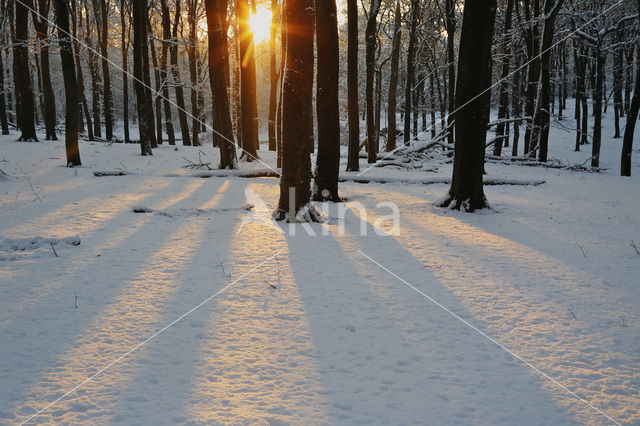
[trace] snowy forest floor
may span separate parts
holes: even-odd
[[[0,139],[0,237],[0,424],[21,422],[158,424],[175,423],[323,423],[538,424],[611,423],[598,409],[619,423],[640,424],[640,253],[640,154],[636,138],[631,179],[618,177],[621,140],[610,140],[611,128],[604,128],[601,174],[487,162],[487,177],[524,182],[546,181],[539,186],[501,185],[484,188],[493,209],[472,214],[442,210],[432,204],[446,194],[448,184],[342,183],[340,191],[350,203],[345,213],[332,204],[327,225],[295,226],[295,235],[280,232],[268,219],[278,200],[277,178],[201,177],[203,173],[180,167],[198,159],[198,148],[160,146],[151,157],[140,157],[139,146],[81,142],[82,168],[64,168],[64,142],[18,143],[16,133]],[[424,160],[422,168],[373,168],[361,176],[421,179],[450,178],[451,164],[440,157]],[[590,144],[573,153],[573,133],[552,129],[549,155],[570,164],[582,164],[589,156]],[[379,202],[394,202],[401,212],[398,235],[381,235],[372,228],[378,217],[391,212]],[[217,166],[217,151],[206,142],[202,159]],[[99,171],[125,171],[123,176],[94,176]],[[261,164],[240,162],[242,170],[263,169]],[[275,156],[262,150],[263,160],[273,167]],[[31,420],[32,416],[72,389],[65,397]],[[345,220],[345,234],[339,233],[339,215]],[[391,232],[391,221],[382,221],[380,228]],[[356,203],[366,207],[366,219]]]

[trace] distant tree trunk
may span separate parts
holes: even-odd
[[[2,49],[0,49],[0,122],[3,136],[9,134],[8,122],[7,118],[5,90],[4,72],[4,60],[2,56]]]
[[[550,97],[551,65],[551,49],[553,42],[555,23],[556,17],[564,0],[545,0],[544,7],[544,22],[542,38],[541,57],[540,64],[541,68],[540,81],[538,87],[538,99],[535,112],[534,120],[534,124],[531,135],[529,152],[531,156],[535,156],[536,149],[539,149],[538,159],[542,162],[547,162],[548,146],[548,140],[550,117],[549,109]]]
[[[249,25],[250,9],[248,0],[237,0],[239,24],[240,66],[240,80],[241,124],[243,155],[246,154],[247,161],[252,161],[258,158],[257,150],[259,146],[258,140],[257,127],[256,77],[255,62],[255,48],[253,40],[253,34]]]
[[[436,101],[434,79],[434,75],[432,71],[430,71],[429,80],[429,88],[430,92],[429,96],[430,102],[430,108],[431,124],[430,128],[431,138],[435,138],[436,134]]]
[[[119,8],[120,8],[121,36],[122,73],[123,95],[123,120],[124,140],[125,144],[130,142],[129,125],[129,104],[128,106],[129,98],[128,75],[128,57],[127,53],[128,45],[128,32],[124,32],[124,28],[128,28],[126,25],[126,16],[127,16],[125,8],[126,3],[125,0],[121,0]]]
[[[380,9],[380,0],[371,0],[369,14],[365,32],[366,50],[366,95],[365,93],[366,109],[367,141],[368,147],[368,163],[375,163],[378,150],[376,144],[377,137],[375,128],[374,107],[374,89],[376,44],[377,22],[377,16]]]
[[[318,150],[316,160],[316,167],[312,199],[318,201],[341,201],[338,192],[338,183],[340,152],[340,137],[338,87],[339,77],[339,45],[336,0],[316,0],[315,24],[317,52],[316,103],[318,135]]]
[[[91,37],[92,37],[92,27],[90,11],[86,2],[85,4],[86,28],[85,39],[85,43],[89,48],[87,51],[87,61],[89,68],[91,79],[92,95],[93,130],[95,137],[102,137],[101,129],[100,110],[100,98],[101,94],[100,85],[100,77],[97,60]]]
[[[623,75],[622,77],[623,69],[622,71],[623,61],[622,59],[623,55],[622,48],[617,48],[614,54],[613,75],[613,89],[614,111],[614,124],[615,132],[613,138],[620,138],[620,118],[624,116],[623,100],[622,95]],[[618,42],[622,41],[619,32],[618,34]]]
[[[270,79],[269,108],[268,115],[268,147],[269,151],[277,151],[276,121],[278,84],[279,74],[277,66],[277,60],[276,39],[279,16],[278,0],[272,0],[271,5],[272,19],[271,23],[269,51]]]
[[[502,37],[502,66],[500,78],[498,119],[499,123],[496,130],[496,140],[494,144],[493,154],[496,156],[501,156],[505,135],[508,128],[508,124],[500,122],[506,118],[508,114],[509,102],[509,95],[508,91],[509,87],[508,77],[510,73],[510,54],[511,56],[510,46],[511,40],[510,35],[512,23],[513,0],[507,0]]]
[[[160,74],[162,82],[162,93],[165,121],[165,132],[166,130],[169,145],[175,145],[175,137],[172,119],[171,108],[169,100],[169,75],[167,69],[168,54],[171,37],[171,22],[169,9],[167,0],[161,0],[162,27],[163,33],[160,68]]]
[[[606,52],[603,52],[601,48],[601,40],[598,38],[598,43],[595,48],[596,64],[595,63],[596,71],[596,81],[593,92],[594,101],[593,99],[594,118],[592,152],[591,163],[591,167],[599,167],[599,158],[601,145],[602,119],[602,108],[604,89],[604,77],[606,57]]]
[[[360,130],[358,104],[358,21],[357,0],[347,0],[347,8],[348,20],[347,25],[348,35],[347,72],[348,122],[349,134],[347,171],[359,171],[359,153],[360,139],[359,132]]]
[[[457,209],[463,208],[469,212],[486,207],[487,203],[483,190],[483,177],[484,156],[490,96],[491,68],[491,46],[493,37],[496,8],[496,0],[465,0],[459,50],[458,71],[456,89],[456,128],[454,166],[451,188],[447,197],[441,206]]]
[[[396,4],[391,59],[391,65],[389,81],[387,118],[388,116],[387,138],[387,142],[385,150],[388,152],[395,150],[396,146],[397,127],[396,120],[397,97],[398,75],[398,68],[400,55],[401,33],[402,14],[399,0]]]
[[[43,101],[43,118],[45,126],[45,140],[57,140],[56,131],[56,115],[55,100],[50,73],[49,48],[50,41],[48,33],[49,24],[47,17],[49,13],[50,5],[49,0],[38,0],[38,10],[32,10],[32,19],[34,28],[40,44],[40,59],[39,78],[41,76]]]
[[[196,16],[198,0],[188,0],[188,12],[189,30],[188,34],[189,40],[187,50],[189,62],[189,70],[191,86],[191,91],[192,129],[192,142],[193,146],[199,146],[200,121],[199,120],[200,114],[198,102],[199,93],[198,68],[197,29]]]
[[[633,89],[633,74],[634,54],[635,48],[634,44],[630,44],[625,50],[626,63],[625,80],[625,95],[624,106],[625,114],[628,114],[630,107],[631,93]]]
[[[142,58],[142,64],[144,80],[145,106],[147,112],[148,128],[148,133],[151,145],[152,148],[156,148],[158,143],[156,138],[154,114],[153,103],[153,97],[151,87],[151,80],[149,64],[149,43],[147,39],[142,50],[143,57]],[[150,34],[151,30],[148,15],[149,11],[145,10],[145,20],[144,22],[146,34]]]
[[[640,107],[640,63],[636,63],[636,76],[635,87],[627,115],[627,120],[623,140],[623,145],[621,155],[621,176],[631,176],[631,160],[633,140],[634,133]],[[640,0],[637,1],[638,12],[640,12]]]
[[[79,112],[78,105],[79,101],[78,90],[78,85],[75,73],[74,57],[72,47],[72,42],[69,36],[69,19],[68,0],[55,0],[55,8],[56,24],[58,28],[58,42],[60,46],[60,51],[65,90],[65,143],[67,162],[68,167],[80,166],[81,162],[78,144],[78,118]]]
[[[311,166],[310,153],[313,142],[312,90],[313,86],[314,46],[313,39],[314,9],[312,0],[286,0],[284,7],[286,26],[285,34],[287,47],[283,92],[283,150],[282,171],[280,181],[280,196],[278,206],[273,215],[275,220],[302,221],[316,221],[320,220],[312,206],[309,205],[310,197]]]
[[[520,61],[520,54],[515,54],[515,60],[512,87],[512,116],[515,118],[520,118],[522,113],[521,90],[521,71],[519,70],[521,66]],[[512,154],[514,157],[518,155],[519,142],[520,138],[520,120],[513,121],[513,131]]]
[[[409,42],[407,54],[407,75],[405,89],[404,127],[403,132],[404,130],[403,140],[405,145],[408,145],[411,138],[411,114],[412,96],[415,77],[415,69],[414,58],[415,50],[417,25],[420,5],[419,0],[411,0],[412,9],[412,13],[410,29]]]
[[[155,94],[151,94],[151,101],[155,114],[155,132],[156,144],[162,144],[163,140],[162,123],[162,106],[161,104],[162,100],[160,96],[161,90],[160,74],[156,51],[155,40],[151,39],[149,42],[149,50],[151,51],[152,63],[154,71]],[[150,20],[147,20],[147,24],[148,28],[151,28],[151,24]]]
[[[181,1],[177,1],[172,33],[170,52],[170,60],[173,79],[175,90],[178,115],[183,143],[184,146],[191,146],[191,142],[185,107],[184,95],[178,62],[178,43],[177,32],[181,17],[180,5]]]
[[[18,141],[38,141],[35,130],[34,115],[34,96],[29,68],[27,47],[28,41],[28,10],[24,3],[21,1],[15,3],[15,31],[14,60],[16,64],[15,74],[16,88],[20,98],[21,110],[20,116],[21,120],[20,124],[22,133]],[[31,7],[31,2],[27,0],[28,7]]]
[[[530,13],[529,0],[524,0],[525,12],[525,20],[533,22],[526,24],[530,26],[525,30],[525,38],[528,58],[527,81],[525,102],[526,126],[524,141],[524,154],[528,155],[531,149],[531,135],[533,123],[533,117],[535,110],[535,102],[540,73],[539,38],[536,19],[539,15],[539,4],[538,0],[533,0],[533,18]]]
[[[105,124],[105,136],[108,141],[113,140],[113,104],[111,90],[111,83],[108,59],[108,53],[107,44],[109,39],[108,34],[108,27],[107,4],[108,0],[99,0],[100,4],[101,32],[100,30],[100,46],[103,81],[103,92]]]
[[[78,89],[81,102],[81,106],[78,107],[83,109],[82,110],[86,119],[87,127],[86,129],[89,142],[94,140],[92,121],[87,100],[84,89],[84,80],[80,57],[80,43],[77,37],[77,28],[76,15],[80,20],[82,19],[81,14],[77,13],[75,0],[71,0],[71,11],[70,15],[72,20],[72,35],[74,55],[74,60],[76,68]],[[84,131],[82,120],[78,119],[78,127],[79,131]],[[79,24],[83,24],[81,20]],[[78,117],[81,117],[80,112]]]
[[[220,169],[237,169],[236,147],[234,143],[233,127],[231,122],[228,90],[229,82],[228,68],[229,54],[227,36],[228,26],[226,14],[227,0],[205,0],[208,35],[208,50],[209,76],[213,102],[213,145],[220,148]]]
[[[448,142],[450,145],[454,145],[454,139],[455,129],[452,124],[455,118],[454,109],[455,89],[456,85],[455,74],[455,54],[454,50],[456,23],[455,14],[456,0],[446,0],[445,6],[446,8],[446,22],[447,40],[448,84],[449,113],[447,117],[447,124],[449,129]]]
[[[134,38],[133,46],[134,60],[134,86],[136,97],[141,153],[143,155],[152,155],[152,146],[151,139],[154,133],[152,112],[147,108],[148,104],[144,84],[145,79],[144,64],[145,58],[148,62],[148,58],[145,52],[147,44],[146,20],[147,8],[147,0],[137,0],[132,3],[133,18]]]

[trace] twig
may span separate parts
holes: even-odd
[[[638,256],[640,256],[640,251],[637,246],[635,242],[632,240],[630,245],[635,251]]]
[[[578,246],[582,253],[585,258],[587,258],[587,256],[586,252],[583,247],[584,246],[581,246],[577,241],[576,244]]]
[[[39,195],[39,190],[37,193],[35,190],[30,180],[30,179],[21,167],[22,166],[18,166],[19,170],[22,172],[30,187],[32,191],[36,198],[35,197],[34,201],[37,200],[42,201],[42,200]]]
[[[265,284],[267,284],[273,288],[273,289],[277,289],[277,286],[276,286],[272,284],[266,280],[264,280]]]
[[[50,242],[50,245],[52,249],[55,256],[55,257],[59,257],[56,251],[52,242]]]

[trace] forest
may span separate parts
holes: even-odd
[[[640,0],[0,0],[0,424],[113,424],[640,424],[640,284],[640,149],[637,128],[640,106]]]

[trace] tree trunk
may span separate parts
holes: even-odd
[[[377,16],[380,9],[380,0],[371,0],[369,14],[365,32],[366,50],[366,88],[365,92],[366,110],[367,141],[368,149],[368,163],[375,163],[377,156],[377,148],[376,143],[377,137],[375,129],[374,104],[374,90],[376,45],[377,23]]]
[[[162,95],[164,108],[165,124],[165,132],[166,130],[169,145],[175,145],[175,136],[172,119],[171,108],[169,100],[169,75],[167,69],[168,54],[171,37],[171,22],[169,9],[167,0],[161,0],[162,28],[163,32],[163,36],[160,67],[160,74],[162,81]]]
[[[320,221],[310,203],[311,164],[310,155],[313,138],[312,92],[313,84],[314,48],[313,30],[314,20],[313,2],[309,0],[286,0],[284,7],[286,29],[285,34],[287,47],[283,92],[283,159],[280,183],[280,196],[278,206],[273,215],[275,220],[302,221]]]
[[[515,71],[513,74],[512,91],[512,116],[515,118],[520,118],[522,110],[521,93],[521,87],[520,54],[516,54],[515,56],[516,60],[514,65]],[[518,155],[519,142],[520,136],[520,120],[513,121],[513,131],[512,154],[514,157]]]
[[[621,154],[621,176],[631,176],[631,160],[633,140],[634,133],[640,107],[640,62],[636,66],[636,76],[635,87],[627,115],[627,120],[623,140],[623,146]],[[639,14],[640,12],[640,0],[638,0],[637,5]]]
[[[74,60],[76,68],[78,89],[81,102],[81,106],[78,107],[83,109],[82,110],[86,119],[87,127],[86,129],[89,142],[94,140],[93,130],[93,126],[88,104],[84,89],[84,80],[80,57],[80,43],[77,37],[77,27],[76,16],[79,16],[80,20],[82,19],[81,14],[78,14],[76,8],[75,0],[71,0],[72,33],[74,55]],[[78,130],[84,132],[82,120],[78,119]],[[81,20],[79,25],[83,24]],[[79,112],[79,117],[81,116]]]
[[[184,95],[178,62],[178,46],[177,31],[181,17],[180,6],[181,1],[177,1],[172,33],[170,52],[170,60],[173,79],[175,90],[178,115],[183,143],[184,146],[191,146],[191,142],[188,125],[185,106]]]
[[[15,3],[15,31],[14,60],[16,64],[15,74],[16,86],[20,98],[21,114],[20,112],[21,121],[20,123],[22,132],[19,141],[38,141],[35,130],[34,115],[34,96],[29,69],[28,56],[28,10],[26,6],[31,7],[31,2],[27,0],[27,6],[21,1]]]
[[[440,206],[458,209],[463,208],[469,212],[486,207],[487,203],[483,190],[483,176],[484,156],[490,98],[491,68],[491,46],[493,37],[496,8],[496,0],[465,0],[460,41],[456,90],[455,152],[452,184],[448,196]]]
[[[78,118],[79,112],[78,105],[79,101],[78,86],[75,71],[74,56],[72,48],[72,42],[69,36],[68,0],[55,0],[55,6],[56,24],[58,28],[58,34],[65,91],[65,143],[67,162],[68,167],[80,166],[81,162],[78,143]]]
[[[151,139],[154,131],[152,123],[153,119],[152,113],[147,107],[146,93],[144,85],[145,78],[144,67],[144,61],[149,59],[145,53],[147,42],[146,22],[147,6],[147,0],[137,0],[132,2],[134,37],[133,47],[134,59],[134,86],[137,106],[141,153],[143,155],[152,155],[152,146]]]
[[[456,85],[455,74],[455,55],[454,50],[456,23],[455,14],[456,0],[446,0],[445,6],[446,8],[446,27],[447,35],[448,87],[449,111],[447,118],[447,124],[449,129],[449,133],[447,138],[450,145],[454,145],[454,126],[452,126],[455,117],[454,110],[455,89]]]
[[[551,62],[551,49],[553,42],[555,23],[556,17],[564,0],[545,0],[544,9],[544,25],[543,29],[540,66],[541,66],[540,82],[538,86],[538,98],[534,120],[534,124],[531,135],[529,154],[534,157],[536,149],[539,149],[538,161],[547,162],[548,146],[548,139],[550,118],[549,109],[550,98]]]
[[[191,93],[192,136],[192,142],[193,146],[199,146],[200,120],[199,122],[200,114],[198,102],[199,95],[198,68],[197,30],[196,13],[198,4],[197,0],[189,0],[188,5],[189,35],[189,41],[187,49],[189,64],[189,70],[191,86]]]
[[[535,111],[535,103],[540,74],[539,38],[536,20],[539,15],[539,4],[538,0],[533,1],[534,8],[533,17],[530,16],[529,5],[529,0],[525,0],[525,17],[527,21],[532,19],[533,23],[527,25],[531,26],[525,30],[525,37],[527,49],[528,60],[526,97],[525,101],[526,127],[524,141],[524,154],[528,155],[531,150],[531,137],[533,122],[532,118]]]
[[[318,150],[316,160],[316,167],[312,197],[315,201],[340,201],[338,193],[338,181],[340,154],[340,137],[338,92],[339,70],[339,47],[336,0],[316,0],[315,25],[317,52],[316,102],[318,137]]]
[[[108,58],[108,53],[107,44],[109,39],[108,32],[107,0],[99,0],[100,4],[101,32],[100,30],[100,45],[101,59],[103,78],[103,93],[105,124],[105,138],[109,141],[113,139],[113,104],[111,90],[111,83]]]
[[[238,10],[239,25],[240,65],[240,78],[241,126],[243,155],[246,154],[247,161],[252,161],[258,158],[257,150],[259,146],[257,128],[257,123],[258,119],[257,114],[256,87],[255,52],[255,48],[253,40],[253,34],[249,25],[250,9],[248,0],[238,0],[237,4]]]
[[[272,19],[271,23],[269,51],[270,55],[269,61],[270,67],[270,85],[268,123],[268,145],[269,151],[277,151],[277,145],[276,122],[278,85],[279,75],[277,64],[276,37],[279,18],[279,9],[277,0],[272,0],[271,5]]]
[[[357,0],[347,0],[348,28],[347,78],[348,102],[348,125],[349,131],[347,171],[359,171],[359,137],[360,126],[359,122],[358,87],[358,21]]]
[[[594,118],[591,166],[594,167],[599,167],[599,159],[601,143],[603,95],[604,91],[604,74],[606,58],[606,52],[603,52],[601,48],[601,40],[599,40],[595,50],[596,61],[595,68],[596,80],[593,92],[593,100]]]
[[[411,109],[415,70],[414,55],[416,40],[416,32],[420,5],[419,0],[411,0],[412,12],[407,59],[407,75],[405,89],[404,127],[403,132],[404,130],[403,140],[405,145],[408,145],[411,138]]]
[[[3,136],[9,134],[8,122],[7,118],[5,90],[4,72],[4,60],[2,56],[2,49],[0,49],[0,122]]]
[[[55,100],[50,73],[49,48],[50,41],[48,33],[49,23],[47,19],[49,12],[50,4],[49,0],[38,0],[38,11],[32,9],[32,19],[34,28],[40,44],[40,57],[39,80],[42,84],[43,106],[43,118],[45,126],[45,140],[57,140],[56,131],[56,115]]]
[[[617,48],[614,54],[613,75],[614,120],[615,133],[613,138],[620,138],[620,118],[624,116],[622,92],[623,78],[622,73],[623,59],[622,61],[623,53],[622,48]],[[618,42],[622,41],[619,32],[618,34]]]
[[[513,0],[507,0],[502,37],[502,56],[503,58],[500,78],[499,95],[499,100],[498,121],[504,120],[508,114],[509,102],[509,95],[508,91],[509,87],[508,77],[510,73],[510,35],[512,23]],[[496,133],[496,139],[494,146],[493,155],[497,156],[501,156],[506,131],[504,130],[508,128],[508,124],[500,122],[497,126]]]
[[[391,67],[390,71],[388,95],[387,116],[388,120],[387,133],[387,143],[385,149],[388,152],[395,150],[396,146],[397,126],[396,118],[397,98],[398,74],[398,68],[400,55],[402,14],[400,6],[400,1],[396,1],[396,5],[391,58]]]
[[[220,153],[220,160],[219,169],[237,169],[236,147],[234,141],[233,129],[231,120],[228,90],[229,82],[228,68],[229,54],[227,36],[228,26],[226,14],[227,0],[205,0],[208,32],[208,50],[209,76],[213,102],[213,145],[219,147]]]

